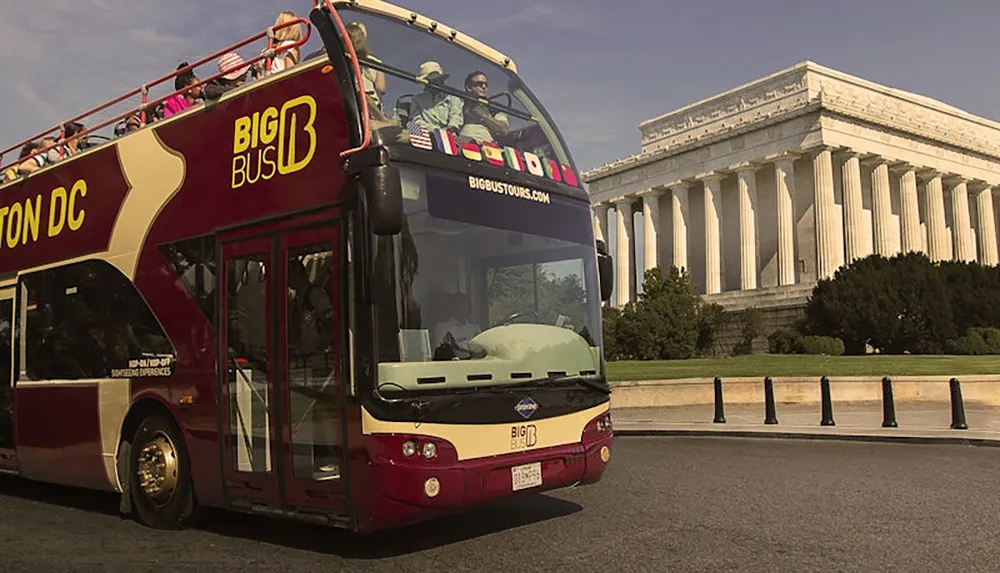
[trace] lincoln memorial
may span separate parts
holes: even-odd
[[[1000,125],[931,99],[884,86],[807,62],[642,123],[640,153],[584,173],[592,201],[596,233],[608,242],[617,264],[615,305],[634,300],[643,269],[685,267],[701,295],[731,310],[753,306],[764,309],[802,307],[818,279],[832,276],[839,267],[874,253],[888,256],[918,250],[933,260],[965,260],[997,265],[998,249],[993,187],[1000,185]],[[640,260],[635,259],[638,235],[645,246]]]

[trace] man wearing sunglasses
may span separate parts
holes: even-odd
[[[509,118],[500,111],[493,115],[487,104],[465,100],[464,105],[464,124],[459,135],[479,142],[492,141],[507,134],[509,130]],[[481,100],[486,100],[488,95],[488,80],[486,74],[481,71],[474,71],[465,78],[465,90]]]

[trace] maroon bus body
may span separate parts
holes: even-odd
[[[159,249],[160,245],[212,234],[221,242],[241,234],[266,236],[317,221],[336,229],[343,217],[340,205],[351,188],[340,166],[340,153],[351,147],[349,131],[353,129],[334,75],[318,65],[306,63],[277,80],[150,127],[163,145],[184,160],[184,178],[180,188],[151,221],[140,249],[134,283],[175,347],[176,367],[170,378],[132,378],[130,411],[145,412],[157,406],[167,409],[181,429],[191,461],[193,487],[199,504],[231,508],[246,493],[224,479],[223,425],[219,374],[228,368],[218,355],[221,334],[206,318]],[[363,533],[389,528],[512,495],[509,467],[541,461],[545,486],[531,489],[531,493],[599,481],[606,465],[599,452],[612,441],[610,432],[597,432],[591,423],[576,444],[459,462],[443,440],[433,467],[419,456],[404,460],[400,453],[401,435],[363,435],[361,405],[349,400],[338,410],[345,421],[342,443],[349,448],[347,473],[325,488],[326,502],[303,498],[302,489],[288,488],[283,499],[268,499],[279,506],[300,507],[304,502],[341,516],[341,524]],[[17,466],[23,476],[42,481],[112,491],[102,458],[98,384],[82,381],[78,384],[16,388],[16,452],[1,452],[0,465]],[[77,207],[86,209],[86,222],[78,231],[46,237],[44,211],[40,240],[0,250],[0,274],[105,252],[127,195],[145,191],[128,187],[116,143],[111,144],[5,187],[1,204],[8,205],[42,195],[46,200],[55,188],[71,189],[76,181],[86,178],[88,191]],[[315,98],[316,155],[304,170],[233,189],[233,126],[237,119],[305,95]],[[430,500],[422,489],[431,470],[442,482],[442,495]],[[344,336],[343,319],[334,314],[337,337]],[[284,443],[275,445],[283,456],[289,451],[287,425]],[[193,397],[192,404],[181,404],[184,396]],[[309,145],[304,137],[296,145]]]

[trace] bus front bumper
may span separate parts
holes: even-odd
[[[438,463],[415,456],[414,460],[372,459],[372,467],[375,484],[366,529],[378,530],[466,509],[488,502],[514,496],[555,490],[577,485],[593,484],[601,480],[611,455],[612,433],[607,433],[577,443],[543,449],[461,461],[447,459],[447,447],[437,446],[445,455]],[[380,446],[396,446],[387,444],[377,436],[368,437],[381,442]]]

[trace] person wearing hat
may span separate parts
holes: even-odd
[[[244,60],[237,53],[231,52],[220,57],[217,64],[219,72],[223,75],[208,82],[202,88],[202,95],[207,100],[217,100],[225,93],[244,84],[247,73],[251,66],[244,64]]]
[[[450,74],[446,74],[438,62],[430,61],[421,64],[417,80],[426,83],[424,91],[414,96],[411,105],[411,123],[419,123],[429,130],[440,128],[459,130],[463,124],[463,101],[458,97],[434,88],[433,85],[443,85]]]

